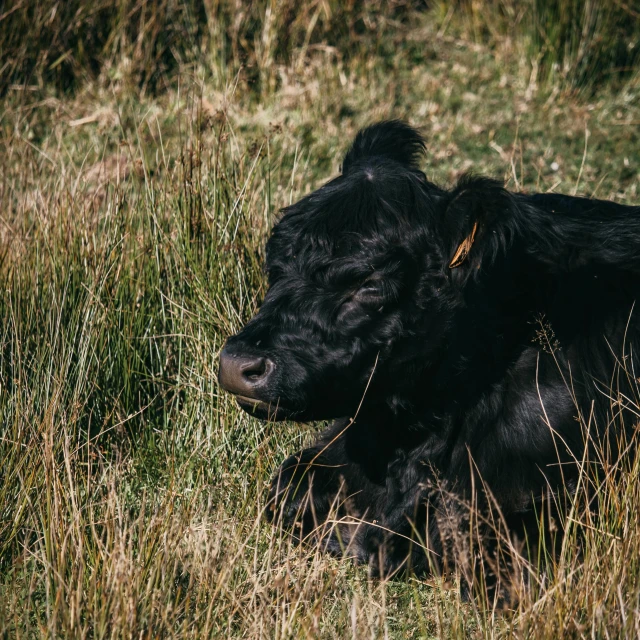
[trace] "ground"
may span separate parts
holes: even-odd
[[[262,65],[258,70],[216,62],[188,64],[163,91],[144,90],[130,77],[126,58],[66,93],[37,82],[11,85],[2,98],[0,122],[0,429],[0,637],[401,637],[633,637],[640,622],[640,524],[635,516],[640,486],[634,461],[621,481],[604,477],[604,519],[588,523],[577,507],[570,523],[582,525],[585,553],[577,555],[574,534],[569,535],[560,562],[513,612],[495,612],[479,603],[461,603],[453,582],[370,581],[365,570],[294,545],[260,518],[271,472],[289,454],[311,439],[318,425],[267,424],[243,414],[216,383],[217,355],[224,341],[251,316],[265,288],[261,264],[265,238],[280,209],[338,172],[340,159],[357,129],[381,118],[400,117],[423,129],[428,146],[424,169],[430,179],[446,186],[466,171],[505,179],[512,190],[553,191],[640,204],[640,76],[636,72],[620,83],[576,91],[560,81],[540,79],[528,53],[505,37],[488,44],[447,12],[434,10],[386,27],[385,33],[354,52],[314,43],[285,63],[270,59],[263,35]]]

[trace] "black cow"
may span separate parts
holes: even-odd
[[[640,291],[640,208],[566,195],[511,193],[495,180],[466,176],[450,191],[430,183],[418,166],[425,144],[416,130],[397,120],[362,129],[344,159],[340,175],[284,211],[267,244],[268,291],[257,315],[225,345],[220,357],[219,382],[247,411],[263,419],[335,420],[312,446],[287,459],[273,478],[268,516],[304,538],[316,537],[333,553],[345,553],[387,575],[404,566],[417,573],[444,571],[453,560],[468,584],[480,576],[490,588],[512,563],[504,549],[531,550],[561,522],[563,498],[575,491],[585,461],[618,455],[620,440],[632,439],[637,370],[638,313],[633,307]],[[538,526],[548,513],[548,528]]]

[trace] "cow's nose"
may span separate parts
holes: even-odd
[[[221,351],[218,380],[222,388],[231,393],[250,398],[256,398],[260,388],[264,386],[274,369],[274,362],[268,358],[261,356],[232,353],[225,348]]]

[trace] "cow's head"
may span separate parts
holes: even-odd
[[[222,387],[236,396],[242,408],[262,418],[326,419],[354,414],[368,385],[367,402],[403,403],[403,389],[427,368],[436,364],[446,346],[445,336],[459,302],[460,283],[451,274],[457,262],[464,262],[474,237],[476,221],[467,215],[451,215],[444,219],[450,204],[463,196],[443,191],[430,183],[416,165],[425,146],[418,132],[402,122],[383,122],[359,132],[346,156],[340,175],[284,211],[267,244],[268,291],[257,315],[236,335],[229,338],[221,354],[219,380]]]

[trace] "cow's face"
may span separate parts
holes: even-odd
[[[269,288],[257,315],[236,336],[230,337],[221,354],[219,379],[222,387],[236,396],[242,408],[262,418],[326,419],[354,414],[370,382],[367,398],[375,402],[400,394],[418,365],[422,368],[442,347],[452,305],[445,253],[435,231],[441,194],[418,170],[387,159],[372,157],[359,164],[286,210],[267,244],[267,265]]]

